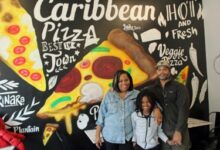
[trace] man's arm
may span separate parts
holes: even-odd
[[[182,131],[186,128],[188,116],[189,116],[189,105],[190,101],[188,92],[185,86],[181,84],[178,86],[177,93],[177,99],[176,103],[178,108],[178,118],[176,127],[176,131],[178,131],[182,133]]]
[[[178,118],[175,131],[173,135],[172,140],[174,145],[181,145],[182,143],[182,136],[185,128],[187,128],[187,121],[189,113],[189,97],[188,92],[185,86],[181,84],[179,84],[177,90],[177,99],[176,104],[178,108]]]

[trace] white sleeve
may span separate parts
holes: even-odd
[[[161,127],[162,125],[161,123],[159,127],[158,125],[158,135],[162,141],[163,140],[165,143],[168,139],[168,138],[163,131]]]
[[[133,129],[133,134],[132,141],[135,142],[136,142],[136,112],[133,112],[131,116],[132,125]]]

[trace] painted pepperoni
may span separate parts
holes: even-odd
[[[22,76],[27,77],[28,77],[30,73],[29,70],[25,69],[20,69],[19,72]]]
[[[93,73],[97,76],[104,79],[112,79],[116,71],[122,69],[123,65],[121,60],[119,58],[112,56],[102,56],[104,57],[99,57],[93,64],[92,69]]]
[[[7,30],[8,32],[8,33],[12,34],[16,34],[19,33],[20,29],[21,28],[17,25],[12,25],[10,26],[9,26]]]
[[[52,131],[52,128],[48,127],[50,128],[47,128],[47,131]]]
[[[55,92],[60,92],[67,93],[71,91],[77,87],[80,83],[81,79],[81,75],[80,71],[76,68],[74,68],[62,78],[55,90]]]
[[[84,78],[84,80],[91,80],[92,79],[92,75],[86,75]]]
[[[30,42],[30,38],[26,36],[24,36],[20,38],[19,41],[22,45],[25,45],[29,43]]]
[[[26,60],[25,59],[24,57],[19,57],[15,58],[13,62],[15,64],[13,65],[19,66],[24,64]]]
[[[17,54],[21,54],[27,49],[23,46],[16,46],[14,49],[14,53]]]
[[[85,69],[89,67],[90,65],[90,61],[88,60],[83,60],[81,64],[80,65],[81,68]]]
[[[130,65],[131,61],[130,63],[130,60],[126,60],[123,62],[127,65]]]
[[[3,21],[8,23],[12,21],[13,19],[13,18],[12,14],[8,13],[5,13],[2,18]]]
[[[31,74],[31,78],[33,81],[37,81],[41,79],[41,74],[39,73],[33,73]]]

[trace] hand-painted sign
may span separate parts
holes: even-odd
[[[154,67],[156,61],[162,59],[168,60],[171,65],[171,73],[178,81],[186,85],[190,91],[191,101],[191,115],[196,116],[195,110],[199,109],[208,115],[207,83],[205,49],[204,30],[201,1],[191,0],[187,1],[163,0],[134,1],[98,0],[38,0],[34,1],[20,0],[5,0],[0,2],[0,16],[1,20],[0,29],[0,105],[1,109],[0,113],[9,128],[17,132],[28,134],[34,133],[37,135],[28,137],[27,149],[40,149],[56,147],[70,149],[96,149],[84,132],[85,130],[94,130],[100,102],[107,91],[111,89],[113,76],[116,70],[123,69],[129,72],[133,78],[135,88],[140,89],[145,86],[147,81],[155,76]],[[31,139],[38,141],[34,144]]]

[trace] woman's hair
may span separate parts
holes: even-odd
[[[119,83],[120,77],[122,74],[126,74],[128,77],[130,81],[130,85],[128,89],[128,91],[134,90],[133,89],[133,81],[131,75],[126,71],[122,70],[118,70],[115,74],[113,80],[113,85],[112,83],[113,90],[117,92],[121,92],[118,85]]]
[[[156,103],[155,102],[155,97],[153,93],[149,91],[145,90],[141,92],[140,92],[137,97],[136,102],[136,109],[137,113],[139,110],[142,114],[143,112],[142,105],[142,101],[143,97],[147,97],[151,105],[150,112],[151,115],[151,111],[152,112],[154,108]]]

